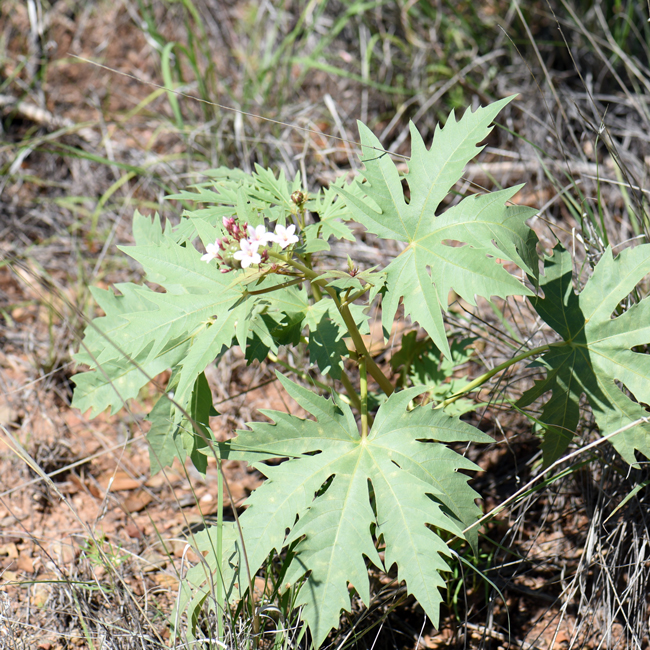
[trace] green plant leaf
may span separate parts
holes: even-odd
[[[615,259],[610,248],[606,250],[583,290],[577,295],[573,285],[571,255],[558,244],[551,255],[545,259],[545,274],[539,285],[544,289],[544,298],[532,298],[531,302],[542,319],[562,337],[563,341],[552,346],[539,361],[547,370],[547,376],[522,396],[516,405],[524,407],[551,390],[551,395],[538,419],[547,427],[542,446],[546,466],[560,457],[572,439],[579,422],[581,396],[586,395],[601,433],[606,436],[641,418],[649,418],[650,414],[641,404],[650,404],[650,355],[631,349],[650,343],[650,302],[647,298],[612,318],[620,305],[650,271],[650,244],[622,251]],[[611,438],[611,442],[627,463],[636,464],[635,449],[650,459],[650,423],[644,422]],[[623,388],[635,397],[636,401],[630,398]]]
[[[102,362],[99,366],[92,360],[90,364],[93,370],[76,374],[73,378],[75,389],[71,406],[83,412],[89,411],[89,417],[93,418],[110,407],[112,415],[126,404],[127,400],[136,398],[141,388],[158,374],[177,365],[186,354],[189,342],[185,340],[172,340],[153,358],[149,358],[149,347],[144,348],[136,357],[124,356]],[[85,360],[89,355],[85,352],[76,356]]]
[[[188,428],[183,430],[190,434],[185,436],[186,443],[185,447],[196,469],[204,475],[207,469],[207,462],[210,442],[215,440],[209,425],[209,416],[217,414],[213,406],[212,393],[205,374],[201,372],[197,377],[193,388],[189,405],[188,413],[192,421],[187,421]]]
[[[355,242],[355,238],[350,228],[343,222],[353,218],[345,202],[341,197],[338,189],[346,186],[345,177],[340,177],[327,189],[323,193],[310,198],[305,207],[318,215],[318,221],[306,227],[304,231],[308,238],[312,233],[326,241],[331,237],[338,239],[344,239]],[[355,193],[361,199],[364,194],[355,181],[347,187],[347,191]]]
[[[316,363],[323,374],[327,374],[336,379],[340,379],[343,366],[343,357],[348,356],[348,350],[343,338],[343,330],[329,318],[325,313],[315,328],[310,329],[308,346],[311,362]]]
[[[459,122],[451,112],[444,128],[437,127],[431,148],[427,149],[417,129],[411,124],[412,157],[404,179],[410,191],[410,201],[406,198],[398,170],[378,140],[366,126],[359,124],[366,183],[362,186],[367,196],[363,200],[343,187],[338,190],[345,198],[352,215],[370,231],[381,237],[405,242],[408,247],[386,267],[386,292],[382,306],[384,330],[389,332],[401,298],[406,314],[423,327],[446,357],[450,355],[441,312],[448,310],[448,298],[451,288],[470,304],[475,304],[475,296],[533,295],[531,291],[505,270],[498,260],[513,262],[532,276],[537,275],[536,237],[524,222],[536,212],[530,208],[505,205],[522,186],[484,195],[471,195],[437,217],[436,212],[452,187],[461,178],[465,165],[481,151],[476,145],[490,134],[490,122],[512,97],[472,112],[468,109]]]
[[[156,245],[161,244],[164,240],[163,231],[158,213],[155,214],[152,220],[136,211],[134,213],[132,228],[133,235],[136,245]]]
[[[212,180],[191,186],[193,191],[185,190],[166,198],[204,204],[210,207],[187,210],[183,213],[191,222],[201,219],[214,226],[220,226],[222,217],[236,215],[244,222],[255,225],[263,222],[264,217],[285,224],[288,216],[296,207],[291,200],[291,195],[294,190],[301,188],[301,180],[298,173],[290,185],[282,170],[276,178],[273,172],[256,165],[255,172],[248,174],[240,170],[220,168],[203,172]],[[185,236],[186,241],[192,239],[193,230],[189,229]]]
[[[137,396],[139,389],[159,373],[180,363],[178,402],[185,408],[197,377],[211,361],[219,355],[223,346],[229,346],[235,333],[235,325],[253,305],[252,298],[240,305],[242,290],[216,268],[200,260],[200,253],[191,246],[177,244],[169,232],[163,232],[159,219],[152,222],[136,214],[135,224],[138,240],[143,243],[123,249],[143,265],[147,280],[163,286],[165,293],[129,283],[115,285],[122,295],[116,295],[111,291],[94,290],[93,294],[107,316],[96,319],[87,327],[82,348],[74,359],[91,367],[91,371],[75,375],[76,387],[73,404],[84,411],[90,408],[92,417],[110,406],[114,413],[122,407],[126,400]]]
[[[304,242],[294,247],[294,252],[302,256],[330,250],[330,246],[325,239],[321,238],[318,231],[314,229],[307,228],[303,231],[304,237]]]
[[[182,405],[186,403],[196,380],[211,362],[221,354],[224,348],[228,348],[235,337],[237,324],[240,319],[245,319],[250,306],[247,302],[243,302],[212,321],[205,323],[202,329],[193,335],[190,348],[180,364],[179,383],[176,394],[177,401]]]
[[[261,362],[265,360],[269,352],[277,353],[278,349],[273,336],[272,331],[278,327],[278,323],[274,320],[272,316],[264,313],[259,315],[254,319],[250,328],[246,346],[246,359],[249,364],[255,359]]]
[[[305,293],[304,314],[305,325],[312,331],[317,328],[323,317],[325,315],[334,323],[339,327],[344,336],[349,335],[343,319],[331,298],[327,297],[315,303],[311,304],[307,301]],[[370,331],[368,309],[367,305],[361,305],[353,304],[349,306],[350,311],[361,334],[368,334]]]
[[[209,417],[218,414],[212,405],[212,394],[204,373],[199,374],[195,381],[186,411],[191,420],[183,415],[179,423],[175,406],[168,396],[177,401],[175,391],[178,385],[179,374],[178,367],[169,380],[165,394],[160,397],[146,419],[152,423],[147,435],[147,441],[149,445],[150,469],[152,476],[159,472],[163,467],[170,466],[176,457],[183,463],[188,453],[196,469],[205,474],[207,467],[207,440],[215,440],[209,426]],[[195,426],[200,429],[200,433],[195,430]]]
[[[393,394],[380,408],[367,439],[362,441],[351,409],[341,400],[329,401],[278,375],[286,390],[316,420],[307,420],[275,411],[263,411],[274,423],[252,423],[251,430],[220,446],[224,458],[247,460],[265,474],[269,479],[249,497],[247,510],[240,517],[250,569],[255,572],[271,552],[297,541],[288,579],[295,582],[310,570],[298,600],[305,605],[303,614],[310,627],[317,648],[332,627],[338,625],[340,610],[350,608],[348,583],[352,583],[366,604],[370,598],[365,558],[382,568],[375,544],[382,539],[386,547],[386,569],[396,562],[399,575],[437,626],[440,590],[445,583],[440,574],[449,570],[445,557],[451,556],[441,531],[463,538],[462,529],[475,523],[481,512],[474,502],[478,495],[467,485],[467,477],[458,469],[475,470],[476,466],[450,449],[445,443],[460,441],[491,442],[491,438],[469,425],[427,406],[408,411],[408,404],[421,389],[412,389]],[[289,459],[275,467],[264,462],[279,457]]]
[[[253,176],[254,185],[251,195],[259,200],[271,205],[276,204],[282,206],[289,212],[295,209],[295,205],[291,200],[291,195],[294,191],[302,189],[302,185],[299,173],[296,173],[293,182],[290,187],[283,170],[280,170],[277,179],[271,170],[265,169],[256,163]]]

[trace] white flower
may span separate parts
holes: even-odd
[[[256,242],[260,245],[263,246],[267,245],[270,241],[273,241],[274,235],[266,231],[265,226],[262,224],[254,228],[248,224],[247,232],[248,230],[248,239],[251,243]]]
[[[219,253],[219,243],[217,239],[217,242],[213,244],[208,244],[206,247],[206,253],[199,259],[208,263],[215,259]]]
[[[298,243],[299,238],[294,234],[296,227],[293,223],[286,228],[283,226],[277,223],[272,241],[278,244],[283,249],[294,243]]]
[[[242,239],[240,242],[240,251],[236,251],[233,256],[233,257],[241,262],[242,268],[247,268],[252,264],[259,264],[261,261],[261,256],[257,251],[260,243],[256,241],[250,241],[246,239]]]

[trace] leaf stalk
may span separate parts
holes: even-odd
[[[469,383],[464,388],[434,407],[436,409],[444,408],[458,400],[464,395],[472,391],[482,385],[497,374],[524,359],[541,354],[549,350],[550,345],[545,345],[533,349],[519,355],[501,364]]]
[[[370,288],[372,285],[368,284],[350,297],[346,297],[342,304],[342,305],[347,306],[354,303],[358,299],[362,297]]]
[[[340,380],[344,387],[350,402],[352,406],[360,412],[362,411],[362,402],[359,397],[350,380],[343,369]]]
[[[367,372],[367,361],[366,357],[359,357],[360,380],[361,426],[361,437],[362,441],[367,439],[369,429],[368,410],[368,395]]]

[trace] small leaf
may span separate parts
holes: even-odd
[[[285,174],[281,169],[277,178],[271,170],[265,169],[256,163],[253,176],[254,182],[254,190],[251,192],[254,197],[263,201],[270,205],[275,204],[284,207],[286,211],[291,212],[295,206],[291,200],[291,195],[294,189],[296,182],[300,187],[300,178],[297,173],[294,185],[290,190]]]
[[[326,241],[331,237],[338,239],[344,239],[354,242],[355,238],[349,227],[343,221],[351,219],[352,215],[345,202],[339,195],[338,188],[346,186],[345,177],[340,177],[329,188],[325,190],[322,196],[318,195],[307,202],[306,208],[318,215],[318,221],[306,227],[304,231],[307,237],[314,236]],[[364,193],[355,182],[346,187],[348,191],[357,194],[361,199]]]
[[[343,331],[324,314],[316,327],[310,329],[308,346],[311,362],[317,364],[321,372],[330,376],[335,379],[340,379],[343,366],[343,357],[347,356],[348,350],[343,338]]]
[[[320,237],[316,230],[305,229],[302,233],[304,237],[304,242],[295,246],[294,251],[300,255],[305,255],[325,251],[329,251],[330,247],[326,239]]]
[[[209,443],[215,439],[209,426],[209,417],[214,410],[212,393],[205,375],[202,371],[196,379],[189,406],[189,412],[192,422],[188,421],[189,429],[192,435],[192,444],[188,452],[196,469],[205,476],[207,468],[207,453],[209,449]]]
[[[170,466],[176,457],[183,462],[188,453],[194,465],[199,472],[205,474],[207,468],[206,441],[215,439],[209,427],[209,417],[218,414],[212,405],[212,394],[205,376],[202,372],[196,379],[187,411],[193,423],[184,416],[178,421],[175,405],[168,396],[177,401],[174,392],[178,384],[178,370],[172,374],[166,389],[166,394],[161,396],[147,418],[152,424],[147,436],[149,446],[150,466],[152,476],[159,472],[163,467]],[[195,430],[194,424],[200,428],[201,434]]]

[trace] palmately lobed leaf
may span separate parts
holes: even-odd
[[[548,427],[542,447],[546,465],[559,458],[571,441],[579,422],[581,396],[586,395],[601,433],[609,435],[642,419],[647,419],[612,437],[611,443],[629,464],[636,464],[635,449],[650,459],[650,413],[641,404],[650,404],[650,355],[632,349],[650,344],[650,301],[647,297],[619,315],[615,313],[620,305],[650,271],[650,244],[623,251],[615,258],[610,247],[606,250],[581,293],[576,294],[573,284],[571,255],[559,245],[555,246],[552,256],[545,259],[545,274],[539,285],[544,289],[544,298],[533,298],[531,302],[541,317],[562,336],[563,342],[553,345],[539,361],[547,370],[547,376],[522,396],[517,405],[525,407],[551,390],[551,395],[538,419]],[[621,389],[620,384],[635,397],[634,401]]]
[[[448,309],[448,296],[451,289],[473,305],[476,297],[532,295],[531,291],[504,269],[499,260],[508,260],[535,278],[537,273],[536,237],[525,222],[536,213],[534,209],[506,205],[521,186],[485,195],[466,197],[457,205],[438,215],[438,210],[443,200],[462,175],[465,165],[481,151],[477,144],[486,138],[491,130],[490,123],[512,97],[472,112],[468,110],[458,122],[451,113],[444,128],[436,128],[431,147],[427,149],[415,126],[411,125],[412,155],[405,178],[411,199],[406,198],[398,170],[378,140],[366,126],[359,124],[365,169],[364,199],[342,187],[338,190],[345,198],[352,215],[373,234],[407,243],[407,248],[386,267],[386,292],[382,306],[382,320],[385,331],[389,331],[401,299],[406,314],[423,327],[446,356],[451,357],[441,313]]]
[[[75,360],[90,366],[91,370],[76,375],[73,405],[84,411],[90,408],[92,417],[109,407],[115,413],[129,399],[137,397],[139,389],[162,371],[180,366],[178,399],[185,408],[196,379],[209,363],[219,355],[223,347],[230,344],[236,333],[236,322],[242,311],[231,313],[242,298],[242,289],[230,287],[233,281],[216,268],[200,261],[201,254],[194,247],[177,243],[168,228],[163,232],[159,219],[150,220],[137,214],[133,220],[138,244],[122,249],[142,264],[148,280],[165,288],[164,292],[154,291],[147,287],[130,284],[116,285],[121,295],[115,295],[112,290],[94,290],[93,293],[106,315],[95,320],[87,327],[82,347]]]
[[[352,410],[338,398],[333,401],[319,397],[279,375],[286,390],[316,420],[306,420],[285,413],[263,411],[274,423],[252,423],[251,430],[222,445],[222,457],[249,461],[269,478],[250,498],[248,510],[240,517],[251,571],[255,571],[273,551],[295,542],[293,559],[286,578],[292,583],[307,575],[298,600],[306,606],[303,612],[317,647],[338,622],[341,610],[350,608],[348,584],[352,584],[366,604],[370,596],[366,560],[383,569],[375,544],[385,543],[386,569],[396,562],[400,578],[417,598],[433,622],[437,625],[440,590],[446,584],[441,574],[448,570],[449,549],[437,530],[459,536],[479,518],[480,510],[474,502],[478,496],[467,484],[468,477],[456,470],[478,468],[449,448],[446,443],[463,441],[490,442],[491,438],[463,422],[429,406],[407,410],[410,403],[423,389],[417,388],[395,393],[381,406],[368,437],[362,441]],[[264,462],[277,457],[289,459],[274,467]]]

